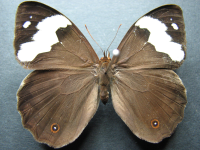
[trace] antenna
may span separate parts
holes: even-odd
[[[102,51],[104,55],[105,58],[105,51],[103,51],[103,50],[99,45],[94,39],[90,33],[85,23],[85,27],[91,37],[100,48]]]
[[[114,37],[112,41],[106,51],[107,54],[108,50],[115,39],[119,30],[119,28],[120,28],[122,24],[120,24]]]

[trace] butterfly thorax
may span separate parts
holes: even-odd
[[[104,105],[105,104],[108,102],[109,96],[109,77],[107,71],[109,64],[111,60],[109,56],[107,57],[105,56],[101,58],[99,64],[100,65],[99,68],[99,78],[100,94],[100,98]]]

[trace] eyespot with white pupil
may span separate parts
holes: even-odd
[[[152,129],[153,128],[159,128],[159,121],[157,119],[153,119],[151,122]]]
[[[59,124],[55,123],[54,122],[51,126],[51,132],[56,133],[60,130],[60,128]]]

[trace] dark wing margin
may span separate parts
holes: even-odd
[[[98,63],[99,59],[95,52],[87,40],[74,23],[62,14],[56,10],[48,6],[41,3],[35,2],[24,2],[19,5],[16,15],[15,28],[15,37],[14,41],[15,55],[18,61],[24,68],[29,69],[37,69],[37,70],[61,68],[84,67],[92,66],[94,63]]]
[[[74,141],[82,132],[97,110],[99,104],[98,93],[98,85],[95,78],[90,72],[84,71],[63,70],[57,71],[46,71],[39,70],[31,73],[24,79],[19,89],[17,94],[18,104],[18,109],[22,117],[22,122],[24,127],[28,129],[33,135],[35,139],[39,142],[45,143],[52,147],[57,148],[64,146]]]

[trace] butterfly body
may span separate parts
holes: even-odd
[[[100,60],[88,41],[72,21],[56,10],[46,5],[36,2],[24,2],[19,5],[16,16],[15,37],[14,44],[16,60],[25,68],[36,70],[31,73],[23,80],[17,93],[18,105],[18,110],[22,117],[22,125],[29,130],[37,141],[44,143],[56,148],[64,146],[74,141],[82,132],[97,110],[100,99],[105,105],[109,97],[109,92],[111,92],[113,106],[117,113],[135,135],[140,138],[152,143],[157,143],[170,136],[174,131],[178,123],[182,121],[184,114],[184,109],[187,103],[186,90],[180,78],[173,70],[177,68],[182,64],[186,57],[186,43],[184,22],[181,8],[176,5],[164,5],[153,10],[143,16],[133,24],[119,45],[117,49],[113,51],[113,59],[105,55]]]
[[[104,105],[105,104],[108,102],[109,96],[110,79],[112,75],[110,71],[109,64],[111,63],[111,59],[110,57],[105,55],[105,51],[104,53],[104,57],[103,57],[100,59],[98,72],[99,72],[98,76],[99,80],[100,98]]]

